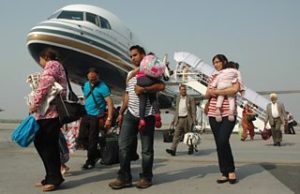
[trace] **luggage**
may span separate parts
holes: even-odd
[[[15,142],[20,146],[22,147],[26,147],[30,145],[34,140],[36,132],[39,130],[39,125],[35,119],[36,118],[32,115],[29,115],[23,120],[19,126],[15,129],[11,135],[11,139]]]
[[[196,152],[197,150],[198,152],[197,145],[199,145],[201,142],[201,138],[199,133],[195,132],[189,132],[184,135],[184,139],[183,141],[186,145],[191,146],[193,146]]]
[[[266,127],[263,131],[261,130],[260,129],[261,135],[262,140],[266,140],[270,139],[271,135],[272,137],[271,130],[272,129],[266,129]]]
[[[100,141],[104,141],[105,142],[100,142],[100,153],[101,157],[100,164],[106,165],[110,165],[119,163],[119,152],[118,139],[118,135],[115,129],[113,131],[107,134],[106,134],[102,137],[100,137]]]
[[[175,132],[174,125],[171,125],[169,129],[170,130],[168,130],[164,132],[163,133],[163,142],[168,143],[168,142],[172,142],[173,140],[174,134]]]

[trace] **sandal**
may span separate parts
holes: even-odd
[[[57,189],[57,187],[55,185],[51,184],[45,184],[47,185],[43,185],[42,190],[43,191],[53,191]]]
[[[216,183],[217,182],[219,184],[221,184],[229,181],[229,178],[224,176],[220,177],[222,178],[217,179]]]
[[[45,186],[40,182],[37,182],[37,184],[36,182],[34,186],[38,188]]]

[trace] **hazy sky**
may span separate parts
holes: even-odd
[[[231,60],[238,62],[246,86],[256,91],[273,90],[294,90],[299,89],[300,80],[299,76],[300,34],[300,0],[294,0],[183,0],[153,0],[149,1],[133,0],[88,0],[84,1],[56,0],[2,0],[0,10],[1,35],[0,39],[1,47],[1,77],[0,88],[2,93],[0,107],[6,110],[0,113],[0,119],[22,119],[27,115],[28,111],[24,98],[29,92],[29,86],[25,81],[29,74],[41,70],[31,57],[27,49],[26,41],[27,35],[31,28],[48,17],[55,11],[64,6],[70,4],[81,3],[94,5],[104,8],[118,16],[131,30],[137,34],[147,48],[161,57],[166,53],[172,58],[175,51],[186,51],[194,54],[211,64],[211,59],[215,54],[223,53]],[[299,100],[300,94],[279,95],[279,100],[284,102],[287,110],[291,111],[297,119],[300,119]],[[176,63],[171,59],[171,63]]]

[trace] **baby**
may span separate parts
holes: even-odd
[[[148,54],[150,55],[145,56],[141,62],[140,65],[139,71],[137,74],[137,85],[146,88],[146,87],[159,82],[161,79],[164,73],[166,68],[165,63],[161,61],[156,57],[152,54]],[[140,104],[139,107],[140,122],[139,123],[139,130],[140,130],[144,129],[146,125],[144,117],[145,117],[145,110],[147,101],[149,98],[150,103],[152,106],[155,112],[155,127],[159,128],[162,125],[158,101],[156,95],[156,93],[147,93],[147,91],[144,92],[146,93],[143,93],[138,96]]]
[[[230,87],[234,83],[239,82],[240,84],[240,91],[241,95],[244,95],[245,90],[240,72],[239,70],[238,72],[239,64],[231,61],[227,63],[225,68],[221,70],[214,81],[213,80],[212,86],[222,90],[223,89]],[[234,121],[235,100],[235,95],[227,95],[227,96],[229,103],[229,113],[228,120],[230,121]],[[225,96],[220,94],[217,98],[216,111],[216,119],[217,123],[222,121],[221,111],[221,107]]]
[[[46,112],[49,107],[50,102],[55,99],[56,94],[57,94],[63,89],[61,85],[56,82],[55,82],[53,87],[51,89],[47,95],[49,96],[46,98],[44,98],[48,100],[43,100],[39,107],[38,108],[40,115],[45,115]],[[34,94],[36,91],[37,86],[40,78],[40,73],[38,72],[31,74],[28,77],[26,81],[30,86],[32,90],[28,96],[26,97],[25,98],[27,102],[27,105],[31,105],[33,100]]]

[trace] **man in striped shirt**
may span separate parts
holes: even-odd
[[[127,84],[126,91],[123,97],[123,103],[119,114],[118,121],[122,121],[121,129],[119,137],[119,146],[120,168],[117,179],[109,183],[109,186],[113,189],[120,189],[132,186],[132,179],[130,161],[134,146],[132,146],[139,131],[140,135],[142,147],[142,173],[140,173],[140,181],[136,185],[137,188],[147,188],[152,186],[154,153],[154,142],[155,122],[154,111],[148,100],[147,102],[145,114],[146,127],[140,131],[138,130],[139,120],[139,100],[138,95],[142,93],[163,91],[166,85],[162,82],[145,87],[141,87],[137,86],[137,78],[131,73]],[[146,54],[143,48],[137,45],[130,48],[130,56],[133,63],[138,67],[143,58]]]

